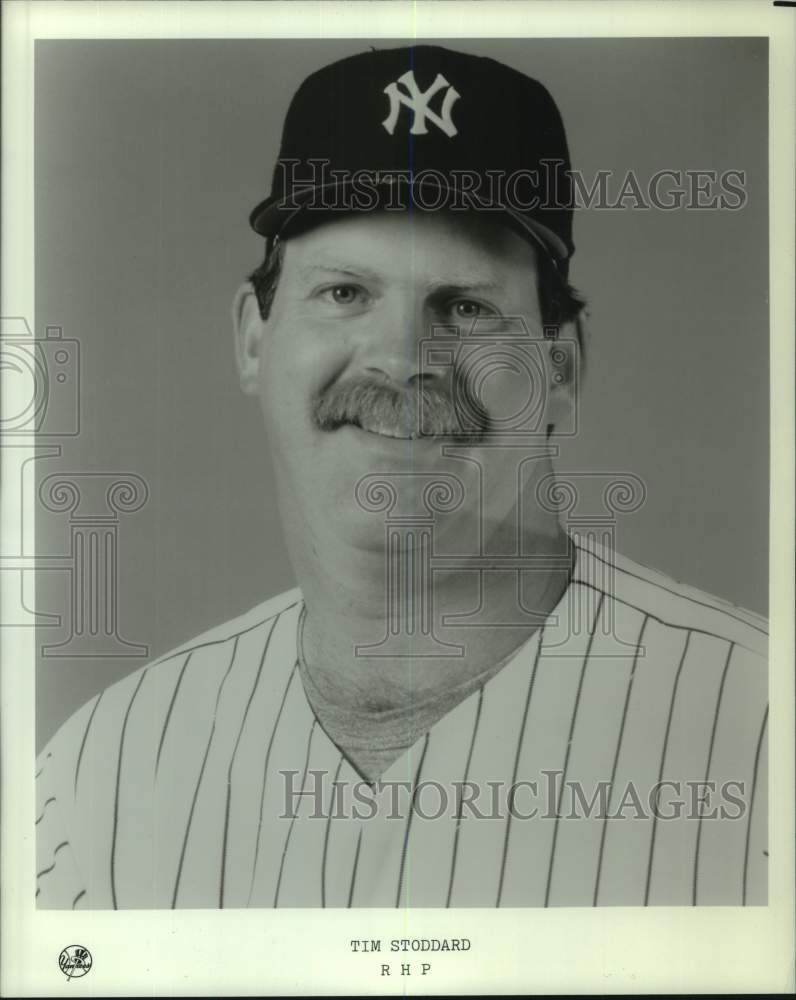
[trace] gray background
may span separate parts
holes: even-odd
[[[370,40],[40,41],[36,43],[36,333],[55,323],[82,349],[81,435],[67,442],[62,458],[42,462],[41,471],[132,471],[145,478],[152,494],[145,508],[121,521],[119,617],[122,636],[149,646],[152,657],[294,584],[276,516],[273,479],[256,404],[239,394],[233,360],[228,307],[237,284],[262,257],[261,240],[247,228],[247,213],[266,192],[286,104],[302,78],[323,64],[366,48]],[[618,548],[632,558],[759,613],[767,610],[768,430],[767,39],[669,39],[454,40],[448,46],[499,59],[545,82],[562,110],[574,165],[589,178],[598,170],[637,170],[644,179],[660,169],[745,169],[749,202],[744,211],[587,211],[576,215],[572,281],[590,297],[592,338],[580,433],[563,451],[561,470],[632,471],[648,484],[647,504],[618,523]],[[146,661],[39,658],[37,685],[37,745],[95,692]],[[68,606],[66,573],[38,573],[37,608],[64,614]],[[65,517],[41,513],[37,523],[37,551],[66,552],[70,535]],[[47,629],[38,642],[63,640],[65,630]]]

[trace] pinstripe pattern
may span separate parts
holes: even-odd
[[[573,739],[585,674],[589,663],[589,658],[598,624],[602,612],[604,599],[601,593],[590,632],[589,639],[580,674],[568,734],[562,777],[562,787],[566,780]],[[547,873],[547,881],[544,900],[544,907],[549,906],[553,873],[556,859],[556,847],[558,835],[560,818],[559,805],[556,804],[553,835]]]
[[[224,897],[225,877],[228,848],[228,836],[232,791],[232,773],[242,734],[244,729],[255,692],[258,686],[272,636],[279,620],[277,616],[272,625],[267,637],[260,660],[254,684],[249,695],[228,768],[225,808],[224,832],[221,855],[221,867],[219,893],[219,906],[224,907]]]
[[[731,643],[729,646],[717,696],[715,712],[713,717],[707,761],[705,768],[705,783],[710,778],[716,732],[726,681],[735,645]],[[693,872],[693,886],[692,905],[697,906],[699,863],[702,830],[702,808],[697,823],[697,834]]]
[[[650,617],[645,616],[639,634],[638,643],[631,667],[622,713],[619,731],[609,783],[609,795],[608,804],[609,812],[611,803],[622,745],[636,670],[639,657],[639,650],[643,645],[644,632]],[[597,869],[593,898],[593,905],[598,906],[600,883],[604,856],[605,840],[608,830],[608,819],[604,818],[602,822],[602,826],[598,856]]]
[[[343,755],[341,754],[334,777],[329,799],[328,813],[321,866],[321,906],[326,908],[326,890],[327,866],[329,842],[332,820],[332,813],[334,798],[334,787],[339,778],[344,759]]]
[[[155,769],[157,773],[165,740],[171,717],[182,683],[187,668],[191,659],[191,651],[189,651],[185,657],[176,682],[166,715],[161,734],[158,746]]]
[[[664,740],[661,753],[660,766],[658,772],[658,784],[663,780],[666,758],[673,715],[680,678],[688,652],[691,635],[690,631],[688,631],[682,653],[675,676],[667,718]],[[653,820],[644,897],[644,906],[649,904],[650,887],[654,857],[656,833],[657,829],[658,817],[657,810]]]
[[[36,873],[36,878],[38,879],[54,870],[56,866],[56,862],[54,861],[49,866]],[[53,855],[55,855],[63,848],[70,845],[68,841],[62,841],[53,849]]]
[[[44,818],[48,805],[56,801],[55,796],[51,796],[45,800],[42,810],[40,814],[35,821],[35,825],[38,825]]]
[[[762,620],[590,545],[577,544],[572,584],[540,632],[491,679],[448,713],[381,777],[384,783],[406,781],[409,792],[399,820],[332,815],[334,783],[346,788],[360,776],[314,718],[297,671],[297,624],[305,607],[294,590],[181,647],[98,694],[53,737],[37,762],[37,906],[88,909],[148,905],[167,907],[508,906],[600,905],[643,901],[644,905],[695,905],[730,899],[730,883],[743,905],[765,901],[767,787],[765,631]],[[565,823],[561,798],[534,819],[508,813],[484,820],[462,805],[462,783],[482,791],[481,809],[489,814],[488,782],[508,790],[517,781],[531,787],[550,771],[566,781],[603,780],[610,809],[620,798],[626,783],[736,776],[745,783],[745,812],[736,823],[655,817],[614,826],[607,817]],[[414,814],[420,788],[429,779],[450,790],[451,809],[433,822]],[[304,807],[283,819],[284,770],[301,779]],[[317,774],[325,776],[317,800],[307,790]],[[324,803],[325,814],[313,820],[311,802]],[[623,638],[614,640],[608,627],[621,627]],[[582,636],[568,629],[583,620]]]
[[[519,733],[512,775],[512,784],[516,783],[518,776],[518,771],[521,752],[526,729],[527,721],[536,675],[543,646],[544,636],[544,629],[542,628],[537,645],[537,649],[530,674],[522,721]],[[500,906],[503,889],[513,815],[509,814],[506,821],[506,825],[498,886],[495,906]]]
[[[409,841],[415,811],[410,810],[406,821],[396,895],[395,907],[399,906],[404,883]],[[413,783],[411,800],[414,807],[417,794],[417,787],[422,775],[430,738],[430,734],[426,734],[420,759]]]
[[[208,757],[216,729],[218,707],[224,687],[234,664],[237,650],[238,640],[237,635],[234,640],[229,665],[217,691],[214,715],[193,797],[183,838],[172,898],[172,909],[176,907],[185,856],[199,791],[205,771]],[[222,866],[222,877],[219,906],[223,906],[223,863]]]
[[[347,900],[348,909],[352,907],[353,900],[356,882],[356,878],[361,847],[362,837],[362,828],[360,828],[357,839],[356,846],[356,850],[353,863],[350,881],[350,885]]]
[[[273,906],[278,907],[279,897],[285,862],[287,855],[291,837],[295,826],[297,813],[291,818],[290,822],[282,851],[278,877],[274,897]],[[312,742],[313,736],[316,730],[317,722],[313,718],[307,739],[307,747],[300,789],[304,790],[306,782],[307,773],[312,746]]]
[[[451,896],[455,879],[458,845],[461,828],[462,812],[462,803],[458,801],[456,817],[456,826],[454,837],[448,890],[446,898],[446,907],[450,907]],[[484,698],[484,689],[482,686],[478,692],[478,701],[471,739],[464,771],[463,782],[468,781],[474,748],[479,728]]]
[[[74,783],[74,793],[77,793],[78,782],[81,763],[85,747],[96,712],[102,699],[102,691],[94,701],[92,709],[82,738],[75,768]]]
[[[298,661],[296,660],[290,673],[287,684],[284,690],[275,722],[269,740],[263,766],[259,811],[259,818],[257,830],[255,852],[254,856],[249,894],[247,900],[247,905],[250,905],[257,871],[257,866],[263,822],[263,813],[266,785],[269,772],[269,763],[274,740],[281,720],[282,714],[287,696],[298,670]]]
[[[726,638],[719,633],[705,629],[688,626],[665,620],[645,610],[641,606],[619,598],[612,594],[612,602],[623,605],[641,614],[645,614],[654,621],[669,628],[681,630],[704,635],[714,639],[723,640]],[[573,578],[573,583],[597,593],[601,593],[599,588],[585,580],[577,578]]]
[[[753,769],[753,779],[745,843],[744,862],[742,880],[742,901],[745,906],[747,899],[749,858],[752,824],[756,799],[759,764],[764,735],[766,731],[768,722],[768,708],[766,708],[760,729],[760,733],[756,748]]]
[[[717,599],[707,600],[703,594],[700,599],[683,592],[685,588],[681,586],[679,590],[664,585],[652,575],[631,571],[615,562],[606,559],[591,547],[580,545],[575,547],[610,569],[633,579],[641,581],[698,607],[710,609],[737,621],[745,626],[753,629],[762,635],[768,636],[768,630],[762,625],[755,622],[755,616],[749,612],[744,612],[742,616],[738,610],[730,606],[723,606]]]
[[[144,680],[147,674],[146,670],[141,673],[137,684],[131,697],[124,716],[119,743],[114,794],[113,821],[113,829],[110,854],[110,879],[113,908],[117,910],[117,895],[115,862],[119,816],[119,796],[125,739],[130,712]]]

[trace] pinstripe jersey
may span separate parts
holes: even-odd
[[[518,906],[765,904],[767,897],[767,634],[764,620],[580,540],[571,584],[544,625],[499,672],[430,728],[381,778],[392,806],[353,814],[338,794],[363,782],[313,716],[297,670],[297,629],[303,606],[299,590],[288,592],[186,644],[103,691],[63,724],[37,760],[37,902],[43,908]],[[705,798],[705,788],[721,789],[730,781],[728,797]],[[456,789],[440,814],[445,789]]]

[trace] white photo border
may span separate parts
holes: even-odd
[[[793,991],[794,914],[794,494],[794,66],[794,11],[764,2],[580,2],[347,2],[206,2],[58,3],[12,0],[3,4],[2,317],[23,316],[34,326],[33,49],[37,38],[523,37],[768,36],[770,75],[769,125],[771,306],[770,737],[770,886],[768,907],[459,910],[360,910],[40,912],[34,908],[34,640],[30,630],[0,629],[2,660],[2,869],[0,878],[2,910],[0,993],[7,996],[100,995],[351,995],[521,993],[620,993],[789,992]],[[378,956],[351,952],[349,940],[411,937],[469,937],[470,952],[440,958],[435,976],[381,979]],[[79,941],[90,948],[95,962],[90,975],[68,981],[57,967],[60,949]],[[18,531],[10,497],[2,497],[3,531]],[[34,521],[25,520],[26,550],[33,551]]]

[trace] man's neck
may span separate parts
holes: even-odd
[[[303,654],[314,683],[327,700],[348,708],[380,712],[434,699],[451,687],[471,688],[470,680],[492,676],[533,636],[560,600],[570,581],[572,548],[569,539],[557,525],[555,530],[526,540],[521,551],[530,553],[526,568],[501,568],[497,558],[491,568],[462,556],[454,565],[427,575],[416,571],[423,552],[411,549],[393,554],[389,573],[383,554],[358,553],[343,562],[339,572],[325,571],[320,562],[300,581],[307,609],[303,625]]]

